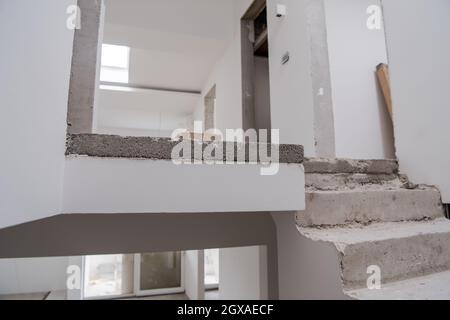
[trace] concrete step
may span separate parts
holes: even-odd
[[[307,190],[306,195],[306,210],[297,212],[296,217],[296,221],[299,226],[307,227],[314,226],[336,226],[354,223],[359,223],[366,224],[376,222],[392,222],[429,219],[439,218],[444,216],[444,212],[439,191],[432,187],[427,187],[423,186],[415,189],[396,188],[393,184],[391,188],[362,187],[355,189],[331,191]]]
[[[365,288],[369,276],[367,272],[369,266],[378,266],[381,271],[381,283],[388,283],[448,270],[450,270],[450,221],[444,218],[430,220],[432,221],[375,223],[367,226],[355,225],[343,227],[325,228],[298,228],[301,234],[315,241],[327,242],[334,245],[339,254],[343,283],[346,290]]]
[[[386,189],[396,189],[405,187],[406,183],[399,179],[398,175],[394,174],[368,174],[350,173],[328,174],[310,173],[305,175],[305,182],[306,190],[310,192],[321,191],[355,190],[356,189],[364,188],[368,190],[375,189],[373,190]]]
[[[361,160],[339,159],[329,159],[314,158],[304,160],[305,173],[326,173],[330,174],[339,173],[351,173],[374,174],[398,174],[398,162],[395,160]]]
[[[429,275],[382,285],[380,289],[368,290],[370,289],[359,289],[344,292],[353,299],[364,300],[450,300],[450,271],[446,271]]]

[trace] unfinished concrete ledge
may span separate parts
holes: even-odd
[[[172,160],[172,149],[180,142],[178,141],[173,141],[169,138],[141,137],[125,137],[114,135],[88,134],[67,134],[66,155],[82,155],[95,157],[110,158],[152,159],[157,160]],[[286,145],[288,144],[276,145],[252,143],[243,144],[223,142],[223,156],[219,159],[205,159],[202,152],[201,154],[194,152],[194,144],[202,144],[201,149],[202,151],[212,144],[204,142],[190,141],[192,150],[191,155],[192,160],[221,160],[225,161],[227,158],[227,153],[232,153],[234,161],[238,161],[236,151],[245,148],[245,161],[249,162],[249,154],[250,150],[257,151],[261,148],[265,148],[270,156],[271,147],[275,146],[278,150],[279,154],[279,163],[294,164],[303,164],[304,152],[303,146],[299,145]],[[261,160],[258,154],[258,161]]]
[[[406,189],[386,190],[359,190],[325,191],[308,192],[306,196],[306,210],[296,213],[296,224],[303,227],[333,227],[351,224],[369,224],[377,222],[383,222],[417,221],[440,218],[444,216],[443,210],[440,199],[440,194],[438,190],[430,187],[426,188],[421,189],[410,190]]]
[[[333,174],[337,173],[342,174],[342,173],[361,174],[398,174],[399,167],[397,160],[362,160],[340,159],[333,159],[315,158],[313,159],[305,159],[305,173],[310,173]]]

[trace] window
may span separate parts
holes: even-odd
[[[117,297],[133,293],[133,255],[119,255],[108,255],[86,256],[84,262],[84,297],[87,298],[112,297]]]
[[[101,67],[100,82],[129,83],[129,68],[130,48],[125,46],[112,45],[106,44],[102,45]]]

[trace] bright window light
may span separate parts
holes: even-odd
[[[219,287],[219,249],[209,249],[204,251],[204,257],[205,263],[204,272],[205,278],[204,280],[206,289],[211,289]]]
[[[129,81],[129,70],[130,48],[125,46],[111,45],[107,44],[103,44],[102,47],[101,70],[100,79],[101,82],[128,83]]]
[[[129,64],[129,60],[130,48],[125,46],[112,45],[106,44],[102,44],[102,66],[120,68],[124,69],[128,69]]]

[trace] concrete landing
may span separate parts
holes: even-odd
[[[354,299],[363,300],[450,300],[450,271],[448,271],[429,275],[382,285],[381,289],[377,290],[361,289],[348,291],[344,291],[344,293]]]

